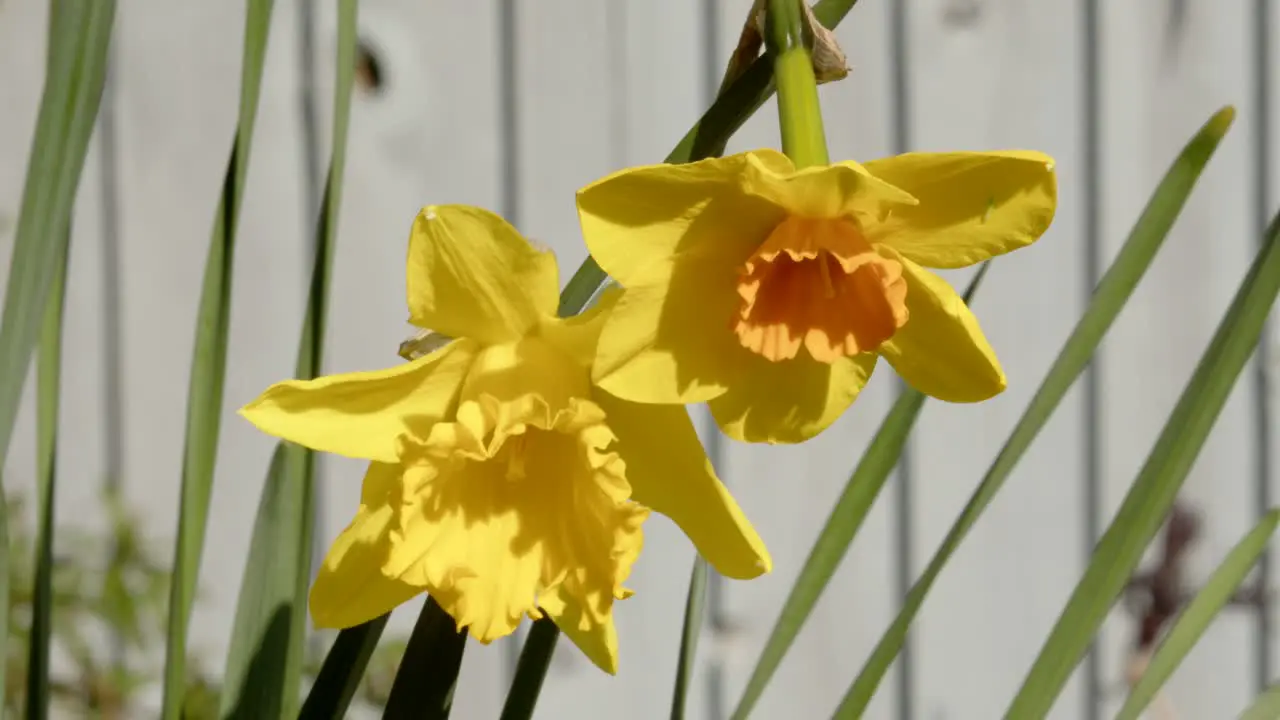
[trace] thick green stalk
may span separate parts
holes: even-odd
[[[828,164],[829,160],[815,75],[809,50],[805,44],[802,0],[769,0],[765,37],[768,56],[773,58],[774,79],[777,87],[779,116],[783,150],[798,168]]]
[[[429,595],[409,639],[389,693],[383,718],[420,718],[424,720],[445,720],[449,717],[467,638],[466,629],[458,630],[454,619]]]
[[[499,720],[527,720],[532,717],[559,635],[559,630],[550,618],[545,617],[533,623],[521,652],[512,683]]]
[[[715,101],[663,161],[672,164],[693,162],[722,155],[729,139],[774,93],[774,77],[768,56],[763,56],[755,61],[719,94]],[[560,314],[564,316],[577,314],[608,278],[593,258],[588,257],[573,275],[561,297]],[[856,3],[856,0],[822,0],[812,7],[814,17],[827,29],[834,30]]]
[[[298,715],[298,720],[328,720],[345,717],[349,706],[359,687],[369,661],[378,644],[391,613],[387,613],[354,627],[343,629],[338,635],[330,649]]]

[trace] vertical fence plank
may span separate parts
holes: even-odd
[[[464,203],[499,210],[500,199],[498,2],[432,3],[399,0],[366,5],[360,8],[357,82],[353,99],[344,198],[335,253],[325,374],[387,367],[402,361],[396,354],[399,343],[411,335],[405,303],[405,252],[410,227],[418,209],[427,204]],[[469,640],[454,701],[455,717],[497,717],[509,677],[504,664],[510,639],[485,647]],[[367,463],[334,456],[323,457],[318,482],[323,497],[315,542],[322,554],[352,518],[359,500],[360,484]],[[318,4],[315,66],[317,133],[324,148],[329,134],[336,30],[334,8]],[[422,595],[393,613],[382,641],[406,640],[425,599]],[[327,167],[327,152],[322,149],[318,167]],[[368,717],[379,716],[370,707],[363,708]],[[285,330],[296,343],[296,331]]]
[[[1226,4],[1191,0],[1179,3],[1102,4],[1102,221],[1105,256],[1114,254],[1153,186],[1185,139],[1218,107],[1231,102],[1240,110],[1236,126],[1217,152],[1155,265],[1117,323],[1101,355],[1104,521],[1114,512],[1241,279],[1256,248],[1249,159],[1253,117],[1249,81],[1249,19],[1245,3]],[[1198,583],[1253,521],[1255,494],[1253,408],[1254,376],[1242,376],[1183,490],[1182,499],[1202,515],[1201,533],[1187,560],[1187,583]],[[1253,617],[1231,609],[1212,626],[1165,689],[1180,717],[1221,717],[1244,707],[1254,690]],[[1124,673],[1135,629],[1131,616],[1118,611],[1103,631],[1103,679],[1110,690],[1103,705],[1105,715],[1114,712],[1123,697]]]
[[[234,129],[244,17],[244,5],[235,3],[191,9],[145,0],[123,4],[117,18],[114,81],[119,162],[122,311],[124,426],[124,486],[126,499],[146,520],[146,532],[153,538],[171,540],[178,498],[183,412],[197,300],[207,241]],[[279,3],[271,29],[254,153],[248,173],[234,281],[225,405],[206,547],[189,641],[192,669],[210,676],[221,667],[233,616],[238,582],[226,579],[241,577],[260,480],[274,443],[235,415],[236,408],[290,372],[303,298],[301,162],[296,98],[297,76],[293,2]]]
[[[1077,9],[1067,2],[1044,7],[1011,1],[986,3],[923,3],[911,5],[907,19],[910,149],[931,151],[1025,148],[1045,151],[1057,159],[1059,206],[1053,226],[1039,244],[995,260],[973,307],[1010,380],[1007,391],[978,406],[933,402],[924,409],[911,450],[914,526],[912,565],[926,563],[1025,408],[1083,307],[1084,242],[1081,236],[1079,26]],[[915,634],[915,715],[997,717],[1024,675],[1080,572],[1083,522],[1082,404],[1078,388],[1054,417],[998,499],[959,550],[923,608]],[[1080,696],[1074,681],[1057,705],[1062,717],[1080,717]],[[972,272],[943,273],[959,287]]]
[[[770,550],[775,564],[772,574],[746,582],[727,581],[722,613],[726,626],[714,633],[706,647],[715,654],[724,681],[708,691],[719,694],[724,714],[734,706],[790,590],[834,502],[893,399],[893,372],[883,364],[851,409],[822,435],[800,446],[752,446],[725,440],[723,474]],[[897,609],[893,580],[896,564],[894,541],[895,477],[886,486],[848,554],[753,714],[762,717],[818,717],[829,712]],[[890,154],[891,135],[888,22],[887,3],[863,2],[854,8],[836,31],[852,69],[850,76],[819,88],[831,159],[868,160]],[[769,100],[730,142],[728,152],[780,146],[776,100]],[[737,41],[751,2],[737,0],[721,4],[718,62],[721,71]],[[895,671],[869,711],[868,718],[890,718],[896,715]]]

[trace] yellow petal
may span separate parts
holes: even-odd
[[[536,249],[502,218],[484,209],[457,205],[423,207],[412,226],[407,261],[407,296],[411,323],[453,337],[472,337],[486,344],[515,340],[536,324],[539,316],[556,314],[559,284],[554,254]]]
[[[608,424],[619,440],[613,448],[624,461],[634,500],[672,519],[693,542],[702,556],[722,575],[738,579],[749,579],[771,571],[771,558],[764,544],[727,489],[719,480],[699,441],[686,409],[682,406],[640,404],[623,401],[598,390],[593,398],[606,412]]]
[[[570,355],[541,337],[525,337],[516,342],[487,347],[478,353],[470,368],[460,396],[461,401],[474,400],[483,395],[488,395],[501,402],[519,402],[533,392],[546,404],[557,411],[568,406],[571,399],[588,397],[590,387],[588,369],[577,364]]]
[[[703,402],[723,393],[734,379],[730,357],[743,351],[732,329],[739,302],[737,291],[737,268],[683,257],[673,263],[667,260],[633,277],[634,284],[628,287],[610,313],[600,337],[591,377],[597,384],[618,397],[638,402],[667,403]]]
[[[877,351],[886,358],[905,381],[925,394],[950,402],[975,402],[985,400],[1003,391],[1007,385],[1005,376],[975,317],[961,298],[946,281],[909,260],[903,259],[903,272],[908,284],[906,300],[909,316],[907,323]]]
[[[556,625],[584,654],[595,665],[611,675],[616,674],[618,666],[618,640],[615,625],[611,614],[599,621],[573,598],[561,589],[540,596],[539,605]]]
[[[609,315],[623,294],[623,290],[614,284],[602,291],[596,303],[581,313],[567,318],[549,317],[543,319],[538,332],[539,336],[571,358],[582,367],[590,368],[594,362],[600,334]]]
[[[448,414],[454,405],[463,380],[478,351],[478,345],[472,340],[458,340],[414,361],[382,370],[326,376],[307,381],[292,380],[273,385],[258,398],[241,409],[239,413],[265,433],[320,451],[383,462],[396,462],[396,437],[406,432],[426,437],[430,426]]]
[[[309,604],[313,621],[316,627],[341,629],[357,625],[386,613],[422,592],[423,588],[407,584],[399,580],[385,577],[380,570],[390,548],[389,538],[393,509],[389,502],[389,492],[399,485],[401,471],[397,465],[371,463],[364,480],[361,505],[350,525],[340,534],[328,552],[310,592]]]
[[[792,215],[814,218],[836,218],[856,213],[879,214],[883,204],[910,205],[916,202],[911,194],[873,175],[856,162],[848,161],[796,170],[785,156],[769,151],[752,151],[748,156],[747,170],[744,176],[744,189],[750,194],[770,201]]]
[[[1056,205],[1056,181],[1053,158],[1041,153],[1028,151],[1008,151],[1002,152],[910,153],[867,163],[866,168],[878,177],[913,194],[920,201],[917,206],[896,208],[880,222],[865,225],[871,240],[889,245],[907,258],[927,267],[956,268],[968,266],[1033,243],[1046,231],[1054,217]]]
[[[693,254],[726,259],[718,263],[733,269],[765,238],[783,215],[775,205],[744,192],[743,187],[748,160],[745,153],[722,158],[712,158],[688,164],[643,166],[620,171],[583,188],[576,196],[583,236],[589,251],[604,270],[626,288],[632,288],[636,275],[657,264],[674,270],[670,262],[675,256]]]
[[[833,423],[853,402],[870,377],[876,362],[876,355],[872,353],[841,357],[831,363],[818,362],[804,352],[793,359],[773,362],[748,351],[737,355],[744,371],[729,391],[708,403],[719,427],[730,437],[745,442],[784,443],[799,443],[817,435]]]
[[[407,440],[401,452],[406,465],[389,553],[382,571],[410,585],[424,585],[457,623],[483,644],[511,633],[525,615],[537,617],[538,598],[557,590],[572,598],[593,623],[606,623],[643,541],[641,525],[649,511],[630,500],[624,464],[605,449],[615,440],[604,423],[604,412],[586,400],[571,399],[565,407],[552,409],[542,397],[532,392],[508,402],[486,394],[460,404],[456,422],[437,424],[423,445]]]

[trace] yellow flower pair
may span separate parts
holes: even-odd
[[[624,289],[606,291],[593,309],[575,318],[556,318],[558,275],[553,255],[534,248],[500,217],[474,207],[426,207],[413,223],[408,252],[407,292],[411,323],[453,339],[429,355],[393,368],[276,384],[241,412],[263,431],[318,450],[371,460],[356,517],[331,548],[310,595],[311,614],[318,626],[347,627],[369,620],[426,591],[481,643],[510,634],[525,616],[548,615],[599,667],[615,673],[618,649],[611,609],[642,547],[642,524],[651,509],[671,517],[719,573],[742,580],[770,571],[766,548],[708,463],[682,404],[707,401],[724,432],[745,441],[800,442],[828,427],[852,402],[882,355],[918,389],[949,401],[978,401],[1002,391],[1006,379],[971,313],[947,283],[921,267],[963,267],[1031,243],[1050,225],[1057,196],[1051,159],[1035,152],[911,154],[860,165],[850,162],[797,171],[780,152],[756,151],[725,158],[624,170],[578,192],[583,237],[595,259]]]

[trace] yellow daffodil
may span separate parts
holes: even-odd
[[[953,402],[983,401],[1006,388],[1005,375],[971,311],[948,283],[924,268],[961,268],[1030,244],[1048,228],[1056,207],[1056,186],[1052,158],[1036,152],[912,153],[866,163],[843,162],[798,170],[781,152],[762,150],[688,164],[647,166],[620,171],[579,191],[577,201],[583,234],[592,256],[626,291],[604,325],[593,371],[595,382],[615,396],[647,404],[708,402],[720,427],[733,438],[755,442],[800,442],[823,431],[854,401],[882,355],[908,383],[927,394]]]
[[[415,220],[409,242],[407,291],[411,322],[454,339],[423,357],[389,369],[278,383],[241,411],[264,432],[319,450],[371,461],[355,518],[333,544],[311,592],[310,609],[317,626],[345,628],[368,620],[425,591],[484,644],[513,632],[524,616],[548,615],[601,669],[616,672],[617,644],[611,606],[631,593],[622,586],[642,547],[642,524],[650,508],[674,519],[719,573],[746,579],[770,570],[768,552],[710,466],[683,407],[632,404],[591,387],[589,371],[603,322],[620,291],[609,292],[591,311],[570,319],[556,318],[558,278],[553,254],[535,249],[500,217],[474,207],[426,207]]]

